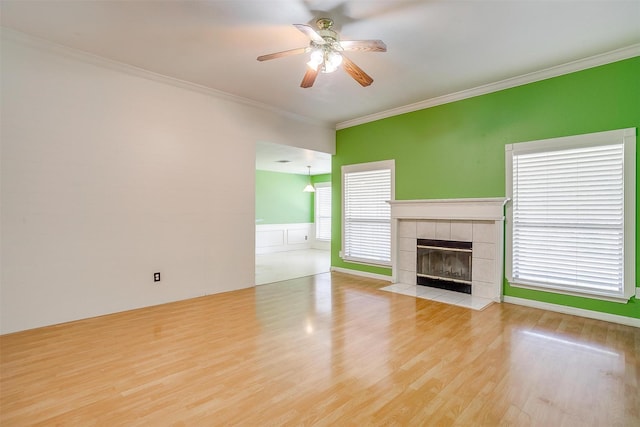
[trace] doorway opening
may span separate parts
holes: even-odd
[[[331,155],[310,150],[270,143],[256,143],[255,246],[256,261],[255,265],[256,285],[264,284],[328,272],[330,268],[331,211]],[[303,191],[308,184],[313,184],[314,192]]]

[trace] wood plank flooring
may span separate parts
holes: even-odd
[[[418,426],[640,426],[640,329],[508,304],[491,304],[483,312],[377,290],[389,283],[337,273],[329,273],[242,290],[1,336],[0,393],[0,423],[3,427],[39,425],[84,426],[215,426],[219,425]]]

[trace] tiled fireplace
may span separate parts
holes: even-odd
[[[469,242],[471,249],[471,295],[490,299],[499,303],[502,298],[504,243],[503,239],[505,198],[484,198],[480,199],[452,199],[391,201],[392,232],[393,276],[394,283],[417,285],[417,248],[419,239],[425,239],[441,241]]]

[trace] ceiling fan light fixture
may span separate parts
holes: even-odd
[[[342,63],[342,55],[338,52],[334,50],[326,48],[319,48],[311,52],[310,59],[307,64],[311,69],[320,71],[323,73],[331,73],[337,70],[337,69]]]
[[[337,32],[332,29],[333,21],[328,18],[321,18],[316,21],[317,30],[306,24],[294,24],[295,27],[310,39],[309,46],[258,56],[257,61],[264,61],[297,54],[310,53],[310,57],[307,63],[308,68],[305,73],[299,87],[306,88],[312,87],[319,72],[326,73],[331,73],[337,70],[340,66],[358,83],[364,87],[371,85],[373,79],[347,57],[343,56],[342,51],[354,51],[387,52],[387,46],[380,40],[353,40],[341,41]]]

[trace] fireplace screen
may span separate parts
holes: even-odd
[[[462,292],[470,294],[471,290],[472,255],[472,242],[464,242],[424,239],[417,239],[417,284]]]

